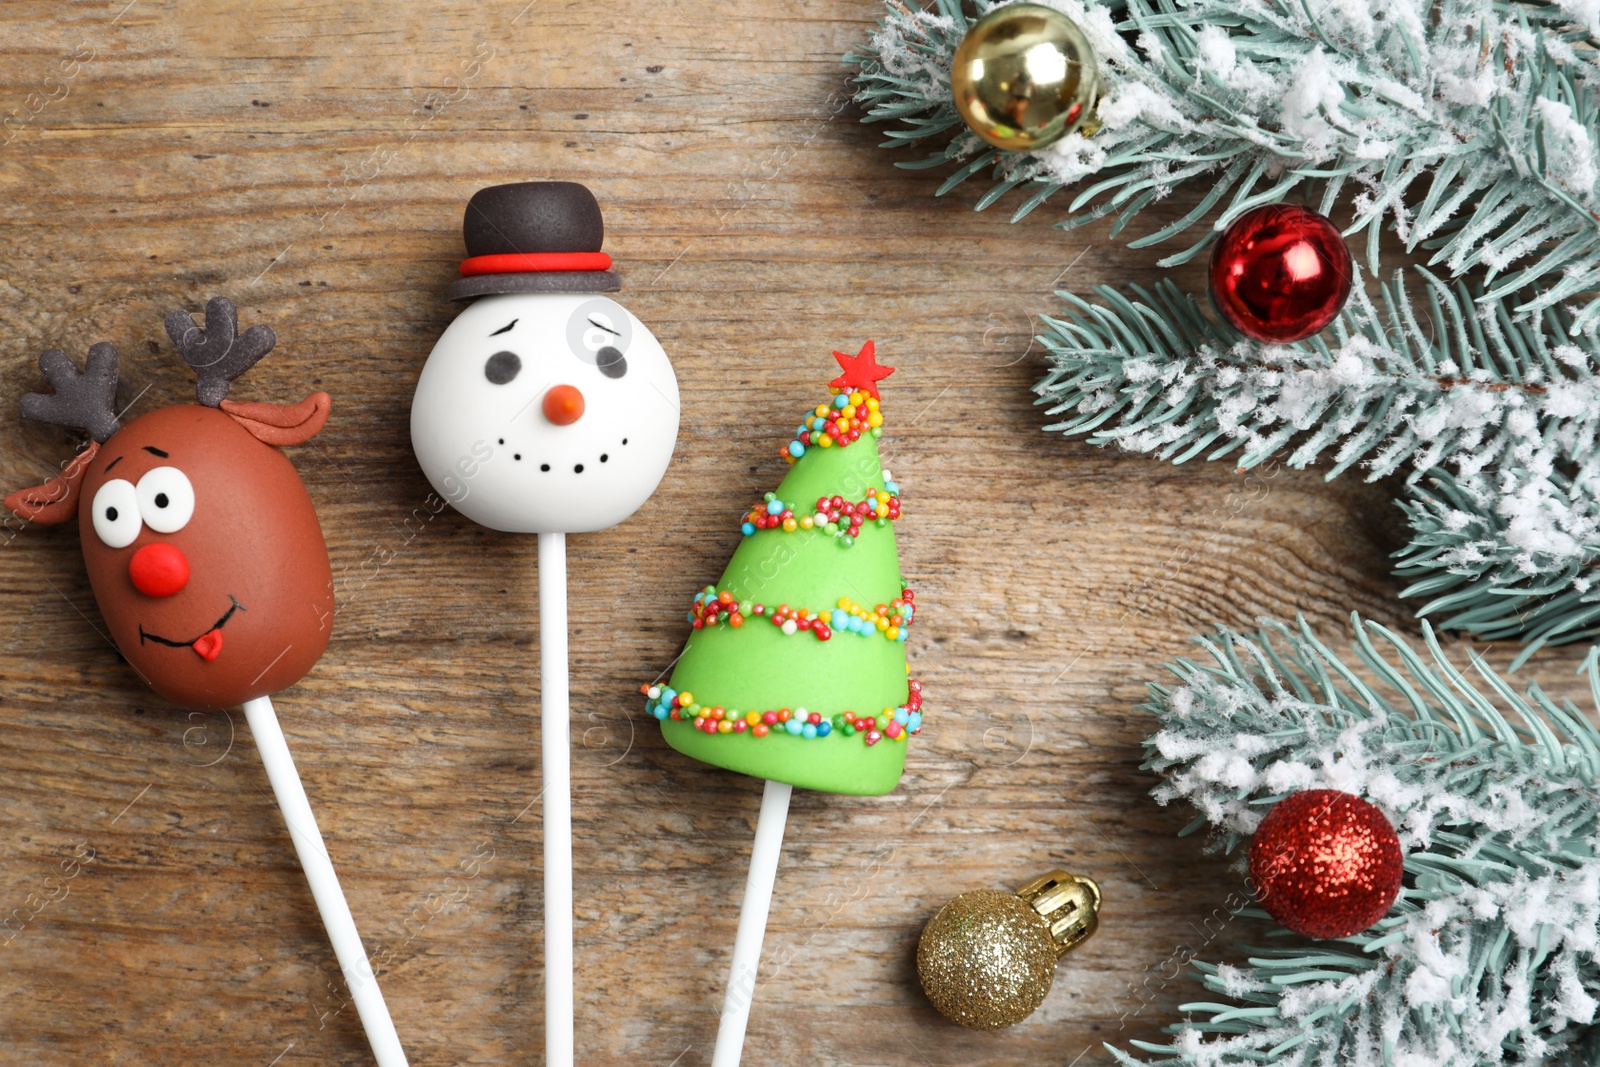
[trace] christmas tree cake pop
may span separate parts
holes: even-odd
[[[718,583],[697,594],[689,610],[692,633],[667,685],[647,688],[648,706],[673,748],[704,762],[794,786],[844,794],[879,795],[893,790],[903,770],[908,738],[921,724],[919,686],[908,681],[905,644],[915,614],[914,595],[901,578],[893,525],[900,515],[899,487],[882,468],[878,446],[883,420],[877,383],[893,369],[876,364],[871,341],[855,357],[834,353],[844,372],[830,383],[832,397],[808,412],[782,454],[793,465],[779,486],[751,508],[741,524],[744,537]]]
[[[893,529],[901,511],[898,486],[881,464],[878,445],[884,421],[877,384],[894,369],[877,364],[870,340],[855,357],[834,352],[843,372],[830,382],[831,397],[806,413],[782,454],[793,465],[776,490],[751,507],[741,523],[744,537],[718,583],[696,594],[687,615],[693,629],[668,683],[643,686],[647,706],[672,747],[703,762],[767,779],[712,1067],[734,1067],[739,1061],[792,786],[853,795],[884,795],[897,785],[904,767],[908,740],[922,725],[921,686],[907,677],[906,639],[916,615],[914,595],[901,576]]]

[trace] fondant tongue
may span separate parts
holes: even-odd
[[[214,661],[220,653],[223,643],[223,635],[221,629],[214,629],[194,641],[191,647],[201,658],[208,662]]]

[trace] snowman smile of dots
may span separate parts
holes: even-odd
[[[449,296],[473,301],[442,334],[423,368],[412,405],[411,433],[419,464],[438,493],[474,522],[502,531],[575,533],[602,529],[626,519],[653,493],[669,464],[678,428],[678,389],[672,365],[654,336],[630,311],[603,294],[621,288],[607,255],[599,251],[603,229],[598,206],[586,188],[572,183],[542,181],[481,189],[468,204],[464,229],[469,255]]]

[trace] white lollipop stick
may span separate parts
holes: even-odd
[[[570,731],[565,533],[538,533],[538,564],[540,603],[542,795],[543,825],[546,1067],[572,1067],[574,1056],[573,880],[570,765]]]
[[[767,923],[792,789],[789,784],[768,780],[765,785],[751,856],[751,860],[736,935],[731,967],[711,1067],[738,1067],[755,989],[765,929]]]
[[[407,1061],[314,816],[268,696],[261,697],[246,702],[243,707],[267,773],[319,911],[379,1067],[406,1067]]]

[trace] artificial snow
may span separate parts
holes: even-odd
[[[1410,296],[1397,285],[1389,287],[1383,316],[1359,288],[1328,345],[1277,346],[1242,341],[1225,346],[1209,329],[1179,334],[1161,345],[1130,347],[1144,325],[1123,310],[1075,301],[1067,318],[1048,320],[1046,339],[1055,369],[1036,389],[1065,420],[1049,428],[1068,432],[1089,425],[1090,440],[1170,459],[1191,454],[1199,441],[1246,468],[1280,455],[1293,469],[1328,462],[1327,477],[1360,466],[1369,480],[1404,473],[1407,497],[1402,502],[1428,571],[1484,583],[1486,598],[1527,589],[1530,607],[1552,575],[1560,575],[1576,605],[1600,600],[1600,584],[1587,579],[1587,568],[1600,564],[1600,507],[1592,485],[1600,475],[1600,341],[1586,336],[1579,345],[1525,329],[1516,334],[1488,305],[1453,304],[1435,321],[1420,318]],[[1164,294],[1152,309],[1136,312],[1182,322],[1179,298]],[[1456,330],[1453,315],[1472,316],[1478,332],[1469,338]],[[1518,606],[1503,600],[1501,609],[1514,626]],[[1442,477],[1454,485],[1450,498],[1437,493]],[[1441,351],[1440,329],[1456,331]]]
[[[1064,183],[1073,182],[1084,176],[1098,172],[1105,164],[1106,152],[1104,145],[1075,132],[1034,154],[1036,158],[1042,165],[1042,172],[1057,181]]]
[[[1335,75],[1327,56],[1321,47],[1314,47],[1309,54],[1293,71],[1282,102],[1281,123],[1283,131],[1298,142],[1301,150],[1313,161],[1319,161],[1332,155],[1335,147],[1334,129],[1323,115],[1323,110],[1332,111],[1338,108],[1344,98],[1343,86]]]
[[[1098,106],[1097,115],[1105,130],[1117,130],[1138,121],[1162,129],[1177,130],[1185,128],[1183,117],[1170,96],[1160,93],[1148,85],[1130,81],[1119,84],[1106,94]]]
[[[1569,192],[1587,200],[1597,179],[1595,148],[1588,129],[1575,119],[1569,104],[1540,96],[1535,102],[1543,125],[1546,173]]]
[[[1563,14],[1588,28],[1590,34],[1600,34],[1600,0],[1558,0],[1557,7]]]

